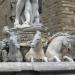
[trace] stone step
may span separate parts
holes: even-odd
[[[50,72],[59,72],[62,71],[60,72],[66,71],[70,72],[68,71],[72,72],[70,71],[75,71],[75,62],[31,62],[33,63],[29,62],[31,63],[27,62],[2,62],[4,63],[0,63],[0,72],[15,72],[28,71],[32,71],[43,72],[47,72],[45,71]]]

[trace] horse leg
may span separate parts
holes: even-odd
[[[56,56],[54,56],[54,60],[57,62],[61,62],[60,58]]]
[[[33,57],[31,57],[31,62],[34,62],[35,61]]]
[[[70,62],[74,62],[72,58],[68,56],[64,56],[63,59],[69,61]]]
[[[45,62],[49,62],[48,61],[47,57],[43,57],[43,61]]]
[[[17,62],[22,62],[23,60],[23,58],[21,52],[18,50],[16,54],[16,58],[15,56]]]
[[[7,62],[8,61],[8,57],[7,52],[8,51],[4,50],[2,52],[2,58],[3,62]]]
[[[55,61],[56,62],[61,62],[61,60],[56,56],[54,56],[47,59],[49,60],[47,61],[51,62]]]

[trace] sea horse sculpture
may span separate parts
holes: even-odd
[[[26,61],[30,61],[33,62],[37,60],[41,60],[47,62],[47,58],[45,56],[44,51],[42,45],[41,36],[41,32],[39,31],[37,31],[32,41],[30,50],[29,51],[25,56],[26,60]]]
[[[72,36],[66,33],[58,32],[60,33],[56,33],[56,34],[52,36],[52,39],[48,46],[46,53],[46,55],[48,59],[48,61],[54,61],[54,60],[58,62],[61,62],[62,57],[63,59],[67,59],[69,61],[73,62],[73,59],[70,57],[66,56],[62,56],[62,50],[63,52],[64,48],[69,49],[67,48],[71,48],[71,43],[69,42],[71,37]]]
[[[20,46],[17,40],[17,37],[16,34],[14,32],[10,32],[8,27],[6,26],[4,27],[3,32],[6,37],[5,37],[5,39],[3,40],[3,48],[6,47],[6,43],[8,47],[8,51],[6,50],[7,51],[7,61],[12,61],[12,62],[21,62],[23,60],[22,54],[21,55]],[[5,49],[6,49],[6,48]]]

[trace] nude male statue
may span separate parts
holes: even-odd
[[[39,18],[38,5],[38,0],[19,0],[17,1],[16,10],[16,17],[14,25],[14,27],[20,26],[30,27],[30,24],[37,23],[39,23]],[[21,15],[22,25],[20,23],[20,17]],[[25,21],[24,18],[23,17],[25,17]]]

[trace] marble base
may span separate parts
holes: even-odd
[[[28,25],[31,27],[19,27],[15,28],[17,27],[11,28],[10,29],[11,32],[14,31],[18,37],[18,41],[20,42],[21,46],[26,46],[24,47],[30,46],[30,42],[33,38],[35,33],[36,33],[37,30],[40,30],[42,32],[42,36],[44,36],[41,38],[44,38],[47,32],[47,29],[41,24],[42,25],[39,24],[35,25]]]
[[[47,31],[47,27],[46,29],[43,25],[31,25],[27,26],[20,26],[13,28],[10,29],[10,31],[15,31],[20,30],[24,31],[23,30],[27,32],[29,31],[30,33],[30,31],[33,32],[38,30],[43,31]]]

